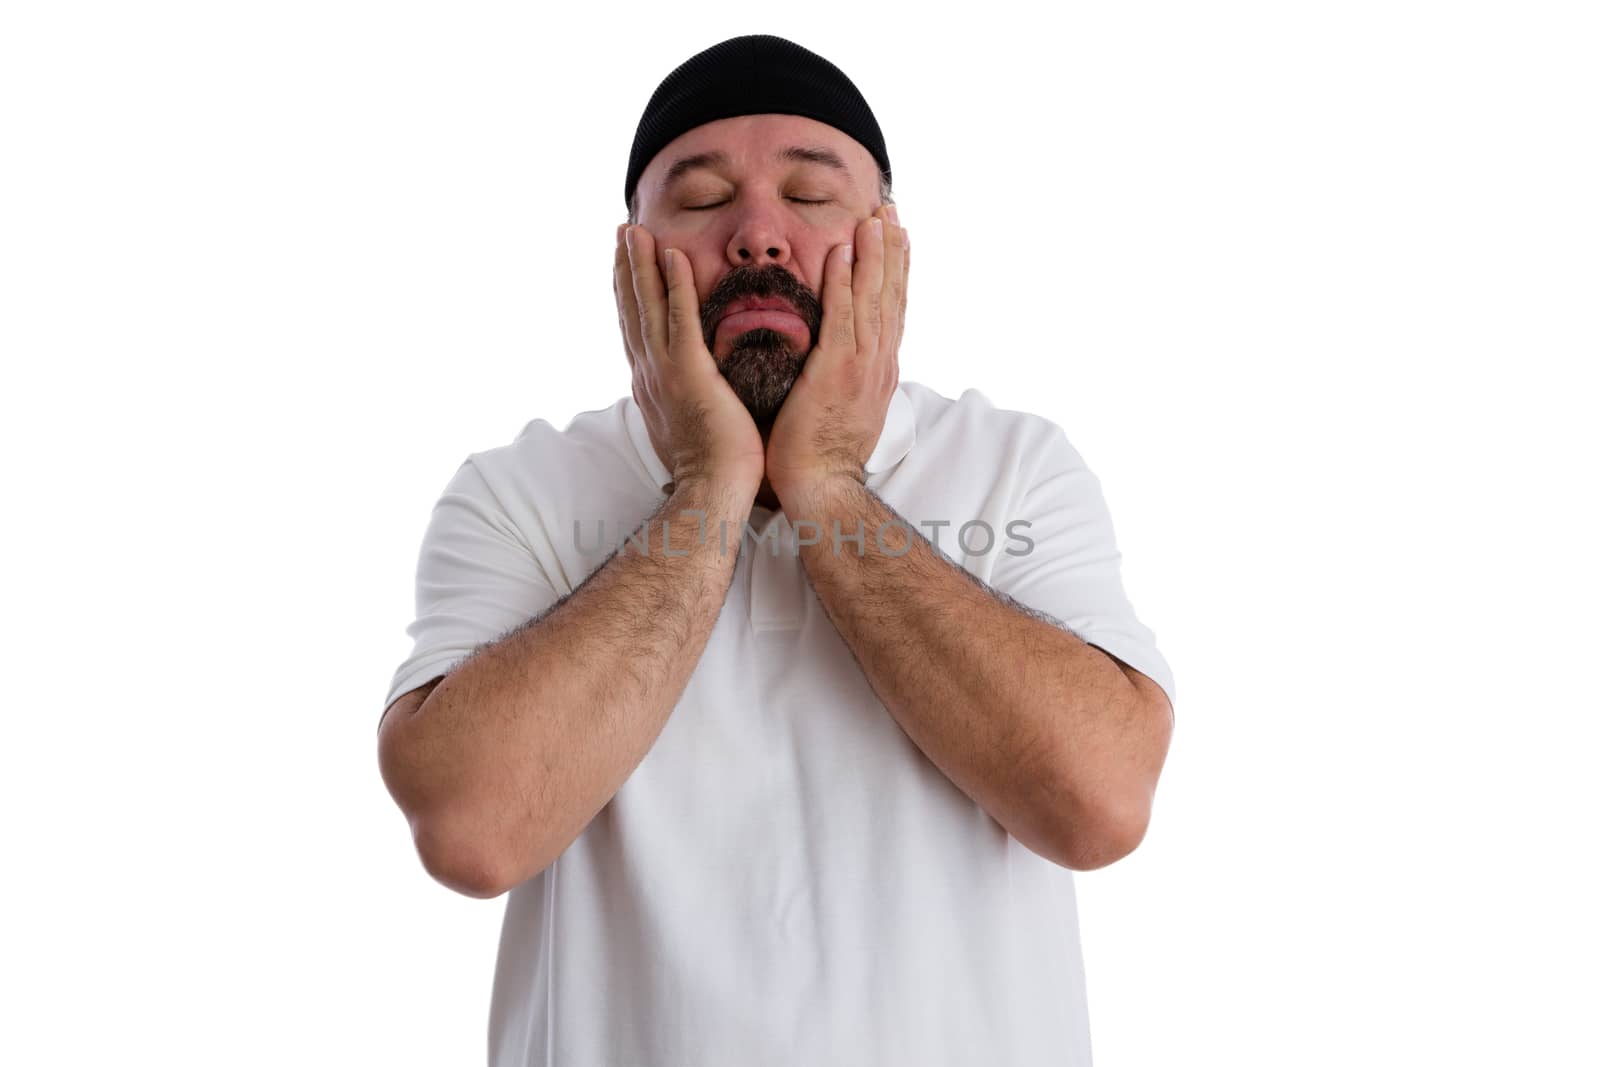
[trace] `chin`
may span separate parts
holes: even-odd
[[[798,352],[788,338],[773,330],[762,328],[741,334],[728,354],[718,361],[720,370],[759,427],[769,428],[803,368],[807,353]]]
[[[780,350],[792,358],[803,358],[811,346],[801,349],[799,339],[788,334],[766,328],[756,328],[742,333],[723,343],[724,352],[716,355],[717,361],[721,362],[737,351],[754,349],[768,351]]]

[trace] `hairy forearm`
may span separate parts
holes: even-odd
[[[914,743],[948,778],[1028,848],[1067,867],[1097,866],[1141,825],[1165,745],[1153,733],[1139,695],[1115,661],[1062,628],[987,587],[941,554],[897,514],[862,485],[838,481],[797,501],[792,516],[816,522],[821,541],[802,547],[802,557],[813,588],[882,702]],[[842,534],[864,532],[860,545],[834,537],[835,523]]]
[[[477,651],[446,676],[402,728],[396,795],[410,817],[420,846],[472,857],[466,865],[503,872],[492,881],[513,885],[543,869],[570,844],[616,792],[653,746],[705,648],[731,582],[737,552],[722,552],[716,538],[702,537],[702,526],[745,521],[753,492],[709,481],[684,482],[619,550],[551,611]]]

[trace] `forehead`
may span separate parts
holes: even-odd
[[[847,134],[828,124],[802,116],[782,114],[761,114],[719,119],[688,130],[669,143],[651,160],[640,177],[639,190],[642,196],[658,195],[675,170],[683,173],[683,162],[717,152],[726,158],[726,163],[714,166],[714,170],[732,175],[787,169],[797,165],[795,156],[785,150],[797,148],[807,152],[814,149],[830,151],[845,163],[851,183],[862,191],[876,189],[877,165],[866,148]]]

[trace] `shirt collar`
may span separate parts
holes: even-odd
[[[898,384],[892,396],[881,433],[872,453],[864,464],[869,486],[875,486],[911,451],[916,439],[915,412],[902,382]],[[642,413],[635,399],[630,395],[622,400],[628,436],[648,481],[664,494],[672,478],[651,442]]]

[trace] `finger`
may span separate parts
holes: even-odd
[[[623,232],[627,224],[621,224],[617,230],[617,245],[614,253],[613,288],[618,310],[619,327],[623,336],[625,350],[630,367],[634,365],[636,358],[643,354],[639,315],[633,287],[631,270]]]
[[[899,300],[900,308],[900,323],[896,349],[898,353],[899,340],[903,338],[908,302],[909,277],[911,258],[909,238],[909,230],[903,230],[904,244],[904,263]]]
[[[853,346],[856,355],[866,358],[877,353],[883,326],[883,295],[885,250],[884,223],[880,217],[874,215],[858,226],[856,246],[858,253],[851,280],[855,312]]]
[[[820,331],[819,355],[826,361],[832,356],[842,354],[848,356],[855,347],[854,302],[851,278],[853,270],[853,245],[845,244],[831,248],[824,270],[823,297],[823,321]]]
[[[882,313],[884,323],[882,333],[884,347],[893,353],[898,351],[904,325],[905,285],[908,255],[907,230],[885,218],[885,254]]]
[[[644,350],[654,359],[668,359],[668,329],[664,309],[664,288],[656,260],[655,241],[647,229],[634,224],[626,230],[633,287]]]
[[[715,363],[705,345],[700,319],[699,301],[691,264],[687,256],[679,249],[666,249],[664,255],[667,292],[669,339],[669,350],[673,359],[685,366],[700,364],[700,370],[715,369]]]

